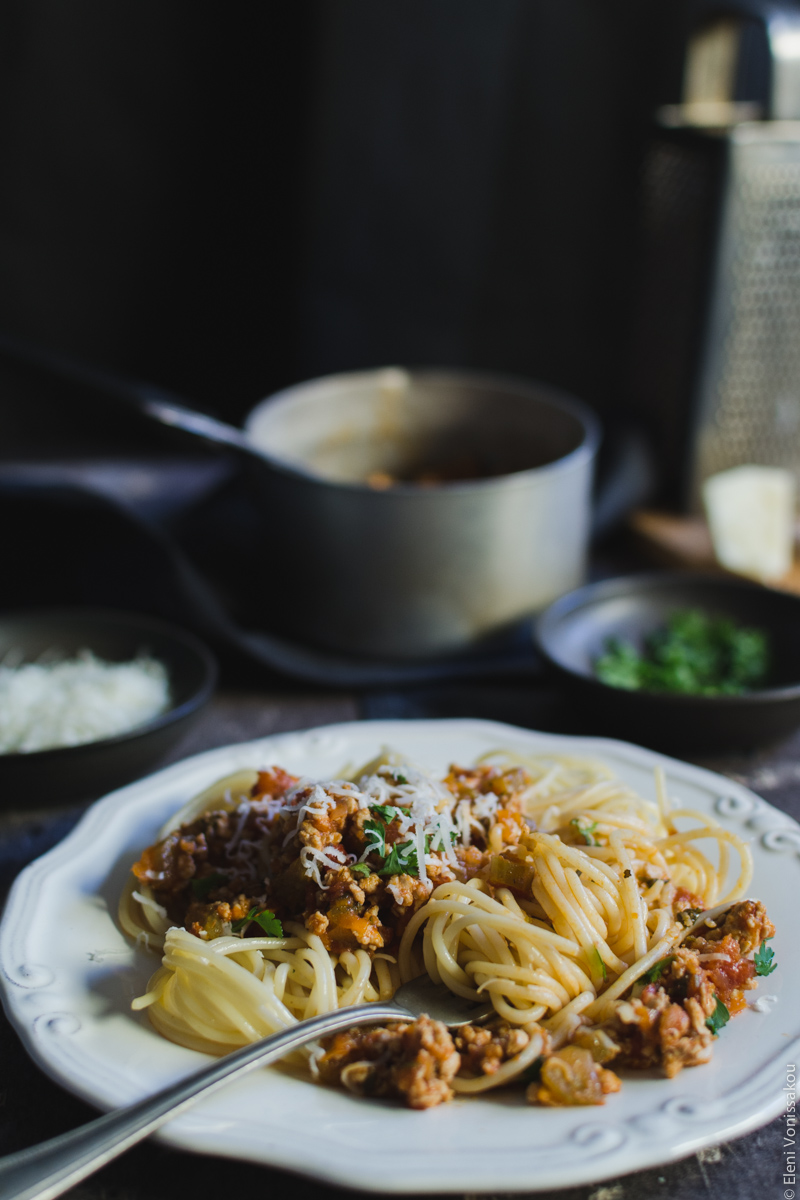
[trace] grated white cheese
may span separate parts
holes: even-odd
[[[490,792],[482,795],[478,795],[472,802],[472,809],[474,814],[479,818],[493,819],[498,809],[498,798],[495,794]]]
[[[238,818],[236,829],[225,847],[225,857],[229,859],[250,858],[256,849],[254,843],[242,840],[245,828],[251,809],[251,803],[244,799],[235,810]]]
[[[319,782],[307,777],[301,778],[284,796],[267,802],[269,819],[281,814],[294,817],[281,843],[284,848],[297,836],[306,817],[320,817],[334,807],[340,797],[354,800],[361,811],[381,806],[394,810],[398,833],[396,844],[413,843],[416,859],[416,873],[423,886],[431,886],[426,867],[435,866],[440,876],[454,877],[451,868],[457,864],[453,843],[465,829],[468,845],[470,824],[483,834],[482,826],[471,814],[469,801],[463,802],[459,822],[454,822],[451,812],[453,797],[444,784],[412,766],[397,762],[378,766],[355,783],[347,780]],[[336,870],[355,861],[354,855],[346,854],[338,845],[328,845],[321,849],[304,846],[299,855],[304,874],[324,889],[323,870]],[[383,843],[367,830],[367,841],[359,862],[365,862]],[[479,802],[482,811],[493,812],[497,806],[497,796],[481,796]]]
[[[458,803],[455,816],[458,828],[460,842],[465,846],[471,845],[471,827],[473,823],[478,824],[471,819],[471,807],[468,800],[463,800]]]
[[[321,784],[310,780],[304,777],[299,782],[284,798],[284,802],[276,811],[281,812],[296,811],[296,818],[295,825],[286,835],[283,843],[284,847],[296,836],[307,814],[320,817],[336,805],[335,797],[327,795]],[[300,792],[310,791],[308,798],[295,810],[296,800]]]
[[[425,832],[420,824],[414,831],[414,838],[416,846],[418,870],[418,876],[423,885],[428,885],[428,878],[425,863]]]
[[[300,853],[300,861],[306,875],[314,879],[317,884],[325,891],[328,886],[324,882],[320,874],[320,865],[329,870],[339,871],[353,858],[335,846],[330,846],[322,850],[309,846],[304,846]]]
[[[164,664],[145,655],[127,663],[108,663],[86,650],[73,658],[16,665],[0,664],[0,753],[24,753],[89,743],[133,730],[164,712],[169,706],[169,682]]]

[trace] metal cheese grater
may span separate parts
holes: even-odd
[[[800,487],[800,11],[771,10],[745,16],[740,12],[719,18],[696,33],[689,46],[682,104],[663,110],[644,168],[642,290],[639,299],[633,361],[635,397],[651,427],[662,468],[662,499],[692,511],[700,510],[700,485],[710,474],[745,462],[787,467],[795,472]],[[736,98],[736,80],[742,57],[760,28],[767,68],[761,97]]]

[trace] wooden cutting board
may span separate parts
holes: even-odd
[[[689,517],[651,510],[638,510],[632,514],[629,524],[638,546],[655,561],[667,566],[724,574],[736,578],[743,578],[718,565],[714,555],[712,541],[707,523],[703,517]],[[791,570],[779,579],[768,581],[765,585],[775,589],[800,594],[800,561],[796,558]]]

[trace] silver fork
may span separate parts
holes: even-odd
[[[53,1139],[0,1159],[0,1196],[5,1200],[52,1200],[143,1139],[199,1099],[210,1095],[231,1081],[284,1056],[308,1042],[355,1026],[427,1015],[453,1028],[484,1020],[493,1012],[490,1004],[476,1004],[453,994],[443,985],[434,984],[426,975],[401,986],[390,1003],[364,1004],[312,1018],[230,1054],[177,1083],[132,1106],[108,1114]]]

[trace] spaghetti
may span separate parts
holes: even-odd
[[[761,905],[744,899],[753,868],[747,845],[702,813],[671,807],[663,775],[656,776],[656,803],[638,796],[601,763],[556,756],[527,757],[500,750],[437,780],[387,751],[350,777],[324,783],[290,775],[279,767],[228,776],[184,807],[136,863],[120,902],[120,921],[127,934],[162,952],[162,963],[134,1008],[146,1008],[157,1031],[175,1042],[218,1055],[306,1018],[340,1007],[390,998],[400,983],[425,972],[460,996],[491,1000],[496,1016],[487,1028],[467,1027],[453,1039],[433,1022],[339,1035],[329,1044],[296,1054],[326,1081],[341,1082],[364,1094],[401,1095],[416,1107],[426,1107],[456,1092],[481,1092],[536,1073],[528,1097],[543,1104],[597,1103],[620,1083],[604,1063],[663,1067],[668,1074],[706,1060],[722,1016],[744,1007],[743,992],[754,985],[756,954],[774,931]],[[722,902],[731,906],[723,920],[692,928],[701,913]],[[732,852],[738,863],[730,888]]]

